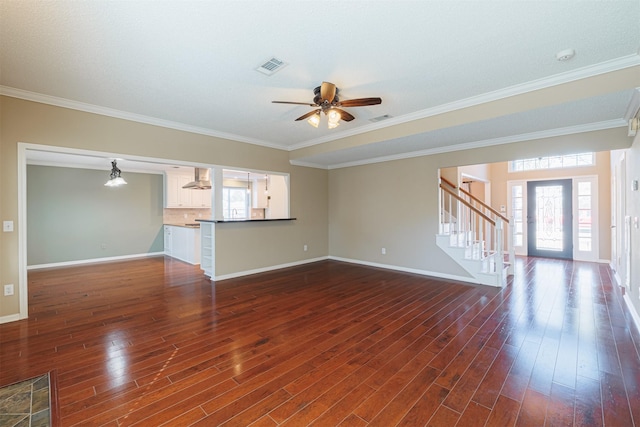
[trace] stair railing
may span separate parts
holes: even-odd
[[[441,177],[440,187],[441,191],[440,198],[441,202],[440,233],[452,235],[452,244],[456,246],[463,246],[471,249],[470,257],[474,259],[482,259],[493,253],[499,254],[488,270],[499,273],[504,267],[504,259],[505,247],[508,258],[508,274],[513,274],[513,269],[515,258],[515,250],[513,246],[513,223],[503,215],[465,190],[458,187],[446,179]],[[505,224],[508,231],[505,237]]]

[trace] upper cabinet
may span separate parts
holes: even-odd
[[[211,189],[184,189],[183,186],[194,180],[194,175],[181,172],[165,172],[165,208],[203,208],[210,209],[212,205]]]
[[[269,208],[268,201],[268,182],[264,179],[260,180],[255,178],[252,183],[252,195],[251,200],[252,204],[252,208],[257,209]]]
[[[211,208],[212,204],[211,189],[195,190],[197,189],[187,189],[183,191],[190,192],[190,203],[192,207],[197,208]]]

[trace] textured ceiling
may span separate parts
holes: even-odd
[[[430,116],[441,110],[482,103],[608,71],[640,66],[640,1],[322,1],[64,1],[0,0],[0,93],[182,129],[291,151]],[[576,94],[568,102],[438,129],[356,147],[294,157],[296,161],[326,167],[366,161],[375,158],[456,146],[578,126],[621,126],[633,93],[633,86],[624,91],[603,88],[597,97]],[[341,99],[380,96],[383,105],[347,109],[357,118],[330,131],[323,122],[317,129],[294,119],[312,109],[306,106],[271,104],[271,100],[312,101],[314,87],[326,80],[341,88]],[[285,61],[288,65],[270,77],[254,69],[273,56]],[[555,54],[566,48],[575,48],[576,56],[567,62],[556,61]],[[393,118],[374,124],[368,120],[386,114]]]

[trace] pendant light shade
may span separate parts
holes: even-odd
[[[112,167],[110,175],[110,179],[103,185],[110,187],[115,187],[127,184],[127,183],[121,176],[121,170],[117,166],[116,160],[111,161]]]

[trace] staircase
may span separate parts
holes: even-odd
[[[505,285],[508,275],[513,275],[513,265],[515,254],[512,242],[513,227],[507,218],[468,192],[445,179],[440,177],[440,217],[439,232],[436,238],[438,246],[468,272],[478,283],[491,286],[501,287]]]

